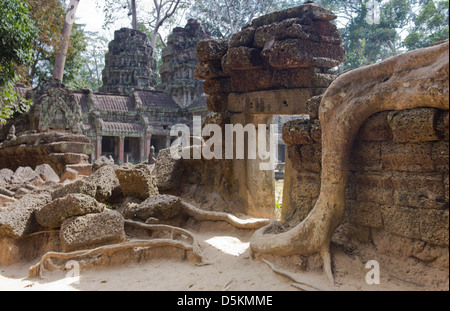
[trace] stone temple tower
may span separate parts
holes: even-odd
[[[157,84],[156,67],[156,62],[152,55],[152,49],[149,41],[146,35],[140,31],[126,28],[115,31],[114,40],[109,43],[109,50],[105,57],[105,67],[103,71],[103,85],[99,92],[119,94],[127,94],[133,90],[154,90]]]
[[[196,55],[196,47],[197,43],[211,36],[204,31],[196,19],[189,19],[185,27],[176,27],[169,36],[167,42],[167,47],[163,49],[162,54],[163,63],[160,67],[161,84],[157,88],[170,96],[181,108],[187,108],[196,102],[203,93],[203,89],[202,82],[195,79],[193,74],[198,62]]]

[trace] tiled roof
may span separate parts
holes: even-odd
[[[149,91],[136,91],[137,94],[141,100],[144,107],[149,107],[147,108],[154,107],[165,108],[180,109],[180,108],[174,101],[171,97],[166,94],[161,92]]]
[[[95,102],[95,107],[97,110],[110,111],[134,111],[134,104],[133,99],[127,96],[109,95],[101,95],[95,94],[96,101]]]
[[[144,131],[143,125],[135,123],[131,123],[111,122],[104,122],[103,121],[102,126],[103,131],[123,132],[134,133],[139,133]]]

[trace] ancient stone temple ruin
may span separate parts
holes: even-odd
[[[197,20],[190,19],[185,28],[176,27],[168,37],[167,41],[167,45],[162,52],[162,57],[163,63],[160,68],[161,83],[158,88],[170,96],[181,107],[201,107],[205,105],[205,96],[203,96],[203,90],[202,83],[194,78],[194,71],[198,63],[196,56],[196,47],[199,42],[210,37],[207,33],[204,32]]]
[[[256,254],[306,255],[318,253],[323,261],[323,270],[332,279],[330,245],[339,245],[344,248],[365,249],[368,253],[405,258],[412,265],[419,263],[428,269],[448,267],[448,149],[448,43],[400,55],[378,64],[351,71],[335,80],[335,73],[330,70],[346,58],[337,29],[330,21],[336,18],[332,13],[313,4],[306,4],[299,7],[267,15],[256,19],[229,40],[204,40],[197,45],[197,55],[200,61],[194,76],[204,81],[208,108],[217,114],[207,121],[223,128],[224,124],[269,124],[273,115],[309,115],[307,119],[288,122],[283,127],[282,136],[287,148],[282,210],[282,224],[272,224],[255,232],[250,245]],[[168,163],[161,157],[161,171],[156,167],[162,191],[188,197],[205,208],[216,210],[218,206],[227,211],[267,218],[273,209],[273,174],[258,169],[259,159],[209,161],[187,160],[172,165],[176,170],[167,172]]]
[[[142,72],[132,62],[138,58],[133,56],[122,63],[116,57],[105,70],[105,85],[110,93],[94,93],[88,90],[69,91],[53,81],[22,94],[37,103],[29,114],[15,119],[0,147],[0,158],[7,169],[0,171],[0,264],[7,265],[23,260],[34,260],[28,274],[33,277],[53,269],[63,269],[68,260],[78,260],[83,267],[119,264],[172,256],[200,264],[213,264],[202,251],[208,245],[197,240],[196,233],[208,228],[245,231],[248,239],[248,253],[227,257],[226,261],[242,260],[245,269],[264,261],[273,271],[294,279],[266,260],[277,260],[295,271],[321,271],[330,282],[327,289],[340,289],[347,276],[356,273],[359,284],[366,285],[364,265],[370,260],[379,260],[385,283],[400,282],[416,289],[448,289],[449,241],[449,42],[401,54],[375,64],[348,71],[338,76],[333,69],[345,60],[345,54],[332,12],[308,1],[304,5],[258,17],[229,40],[207,38],[194,20],[174,31],[163,54],[162,83],[154,91],[151,78],[139,80]],[[217,125],[223,138],[217,146],[222,147],[227,126],[253,125],[257,134],[273,122],[273,116],[304,116],[301,120],[286,122],[281,130],[287,149],[281,217],[274,220],[274,171],[260,169],[267,159],[245,157],[241,158],[171,157],[169,126],[175,122],[190,124],[193,115],[204,113],[203,125]],[[99,155],[110,155],[119,163],[137,159],[144,160],[153,145],[159,150],[155,164],[116,165]],[[243,144],[246,150],[253,144],[270,145],[271,135],[261,135],[266,139],[250,142],[248,133]],[[63,180],[77,168],[82,176],[70,183]],[[83,165],[97,158],[90,174],[81,173]],[[44,160],[57,172],[50,175],[49,168],[32,164]],[[191,155],[199,145],[179,148]],[[116,87],[123,83],[134,83],[132,89]],[[200,103],[204,103],[212,114],[206,115]],[[118,55],[112,42],[109,55]],[[144,70],[151,75],[151,59]],[[146,45],[144,40],[135,40],[133,44]],[[204,39],[196,43],[195,34]],[[31,168],[18,167],[22,162]]]
[[[103,85],[98,94],[88,90],[68,90],[55,81],[44,82],[35,90],[19,89],[22,96],[33,100],[35,104],[29,114],[24,115],[14,120],[17,134],[29,131],[45,132],[49,131],[70,132],[87,136],[94,148],[79,151],[90,158],[91,162],[103,156],[111,157],[117,163],[140,163],[148,160],[153,146],[154,150],[153,160],[161,149],[169,147],[171,142],[170,133],[171,126],[178,123],[191,124],[193,115],[208,115],[201,83],[193,78],[192,73],[197,62],[195,51],[196,43],[208,36],[197,22],[191,19],[185,28],[178,27],[170,37],[164,53],[162,68],[162,84],[157,87],[156,65],[148,39],[142,32],[130,29],[121,29],[115,32],[114,40],[110,42],[108,52],[105,57],[105,68],[103,72]],[[16,161],[13,156],[10,161],[2,161],[1,167],[16,168]],[[11,149],[17,146],[13,142],[2,146],[9,148],[0,152],[9,155],[15,154]],[[28,165],[35,166],[47,161],[42,159],[33,164],[28,159]],[[67,164],[87,163],[87,161],[69,160]],[[12,123],[4,127],[4,138]],[[165,67],[170,69],[172,76],[168,77]],[[173,59],[168,57],[172,50]]]
[[[204,40],[197,45],[197,56],[200,62],[195,72],[195,77],[204,81],[204,92],[209,95],[206,101],[209,109],[219,114],[223,124],[272,124],[274,115],[317,115],[317,107],[320,102],[316,96],[323,93],[336,76],[336,72],[329,70],[345,60],[345,52],[341,45],[342,41],[335,25],[329,21],[336,17],[330,12],[316,5],[304,5],[297,8],[271,14],[255,19],[229,40]],[[218,187],[220,194],[230,198],[225,205],[234,205],[241,212],[258,217],[270,217],[273,211],[274,201],[274,179],[273,172],[260,170],[257,160],[231,160],[227,162],[230,167],[226,175],[231,184],[225,188]],[[199,183],[208,188],[212,183]]]
[[[145,34],[137,30],[123,28],[115,32],[114,40],[109,43],[109,50],[105,57],[105,68],[103,72],[103,85],[100,89],[101,92],[110,93],[125,94],[136,89],[146,91],[154,90],[157,84],[156,67],[156,61],[153,57],[152,50],[147,37]]]

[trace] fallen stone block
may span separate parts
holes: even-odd
[[[167,148],[160,151],[157,158],[153,172],[156,180],[158,189],[161,191],[173,190],[178,188],[180,183],[180,179],[183,172],[180,166],[182,161],[173,159],[170,153],[170,148]]]
[[[68,218],[62,223],[60,233],[60,240],[63,251],[68,252],[76,250],[94,248],[102,245],[118,243],[125,241],[124,219],[120,213],[111,210],[107,210],[101,213],[89,214],[82,216]]]
[[[87,178],[87,181],[96,186],[96,190],[95,197],[99,202],[106,203],[111,197],[120,195],[121,193],[120,185],[119,180],[116,175],[114,167],[111,165],[105,165],[96,170],[92,175]]]
[[[11,170],[6,168],[0,170],[0,185],[5,185],[10,183],[11,178],[14,174],[15,173]]]
[[[74,193],[76,193],[85,194],[95,198],[97,189],[96,185],[84,179],[81,179],[74,182],[67,184],[60,188],[53,191],[52,194],[52,200],[66,196],[67,194]]]
[[[18,167],[11,179],[11,183],[16,184],[26,184],[24,183],[30,184],[34,186],[38,186],[44,183],[44,180],[30,167]]]
[[[101,167],[107,165],[114,165],[114,160],[105,156],[102,156],[96,160],[95,161],[92,167],[92,170],[95,171]]]
[[[48,192],[43,192],[39,193],[34,193],[25,195],[20,199],[13,203],[13,205],[9,208],[0,212],[0,236],[6,236],[15,238],[19,238],[37,231],[36,230],[40,227],[35,218],[35,211],[52,201],[52,195]]]
[[[46,182],[47,181],[60,182],[60,178],[49,164],[43,164],[37,166],[34,171]]]
[[[67,180],[76,180],[78,177],[78,171],[75,170],[70,168],[66,167],[65,171],[61,177],[60,182],[63,182]]]
[[[123,166],[114,170],[120,184],[120,187],[124,196],[130,196],[145,200],[150,196],[158,194],[158,189],[156,185],[156,181],[149,166],[147,165],[138,165],[131,167]]]
[[[159,219],[168,219],[175,216],[179,213],[181,206],[181,198],[171,195],[161,195],[161,194],[150,197],[140,204],[130,204],[123,209],[122,215],[126,218],[132,219],[136,217],[140,219],[145,221],[151,217]]]
[[[105,211],[105,206],[96,201],[95,199],[90,196],[82,194],[69,194],[66,196],[55,200],[36,211],[36,219],[40,225],[51,228],[56,228],[60,227],[63,221],[69,217],[85,215],[91,213],[99,213]]]

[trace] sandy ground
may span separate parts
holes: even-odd
[[[206,258],[212,264],[201,266],[197,266],[193,263],[186,261],[178,261],[174,259],[156,259],[143,263],[128,263],[120,266],[110,267],[97,267],[79,271],[79,276],[72,276],[71,272],[57,270],[52,272],[46,271],[42,279],[34,278],[28,279],[28,269],[32,263],[4,267],[0,267],[0,291],[110,291],[114,290],[127,291],[234,291],[298,291],[298,288],[291,286],[291,280],[273,272],[270,267],[259,259],[252,259],[248,248],[251,232],[247,232],[232,230],[209,230],[195,231]],[[336,279],[336,284],[332,286],[320,271],[314,272],[306,272],[299,269],[291,261],[287,263],[273,258],[273,264],[294,276],[298,280],[325,291],[344,290],[356,291],[363,290],[424,290],[410,284],[391,278],[381,272],[380,285],[367,285],[365,278],[369,271],[360,260],[352,258],[338,251],[333,253]]]
[[[199,266],[189,261],[166,257],[150,260],[143,263],[131,262],[118,266],[106,267],[94,267],[90,269],[45,271],[42,279],[28,277],[28,269],[39,260],[0,268],[0,291],[299,291],[299,288],[292,286],[293,280],[277,274],[260,258],[250,257],[249,242],[254,231],[250,230],[237,229],[223,222],[203,222],[187,229],[194,233],[198,240],[205,258],[210,264]],[[419,291],[435,289],[416,282],[414,262],[395,262],[393,266],[390,258],[386,258],[391,267],[388,272],[384,265],[380,267],[380,284],[368,284],[365,277],[372,269],[366,267],[366,262],[372,258],[373,250],[362,256],[347,253],[334,246],[332,254],[335,283],[331,284],[321,271],[320,264],[311,267],[311,262],[306,263],[299,257],[292,256],[288,258],[276,257],[267,258],[275,267],[288,273],[298,281],[312,286],[302,286],[306,290],[343,291]],[[436,274],[430,274],[426,277],[431,280],[436,279],[438,290],[448,290],[448,272],[440,271]],[[277,182],[276,193],[277,202],[281,203],[283,180]],[[405,275],[409,273],[409,278],[397,277]],[[274,211],[279,216],[279,207]],[[319,256],[316,263],[321,261]]]

